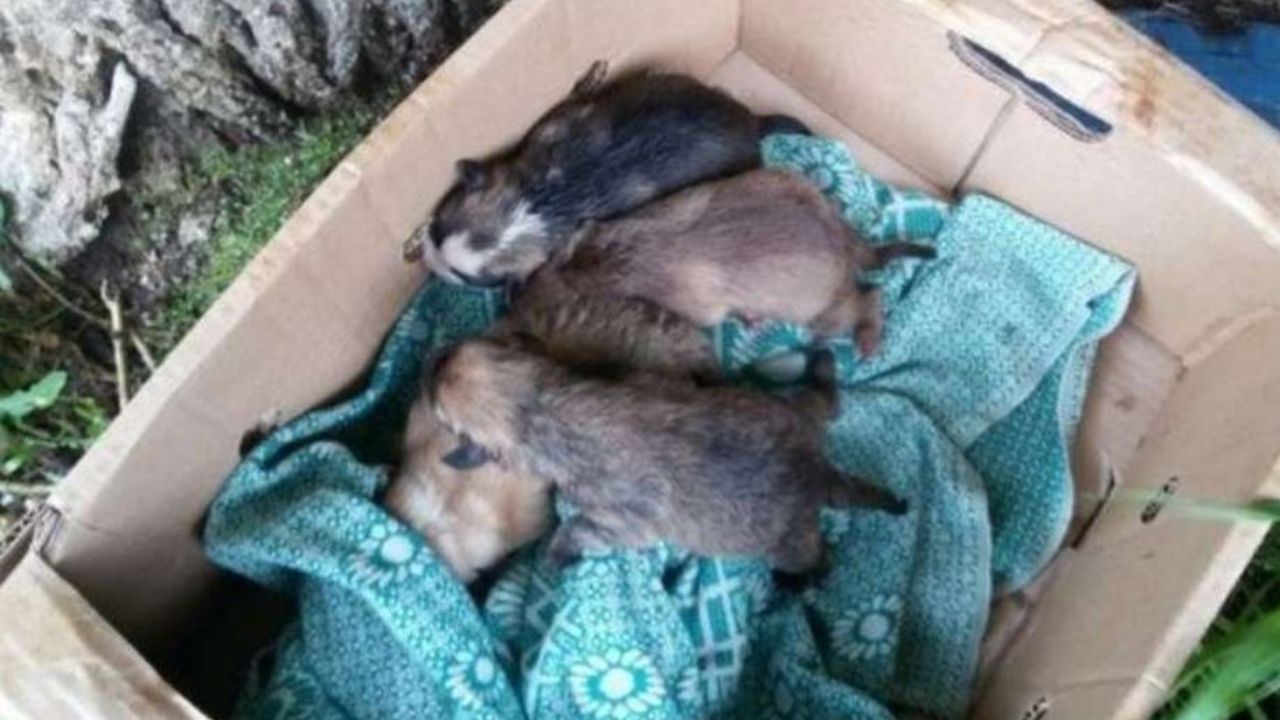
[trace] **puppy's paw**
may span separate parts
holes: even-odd
[[[574,532],[572,522],[567,522],[557,529],[548,546],[546,553],[547,561],[553,569],[560,570],[572,564],[581,558],[583,549]]]

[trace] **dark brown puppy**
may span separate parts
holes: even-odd
[[[859,273],[900,257],[933,257],[933,248],[904,242],[873,247],[862,241],[815,186],[802,177],[780,170],[754,170],[720,181],[695,186],[651,204],[630,215],[585,229],[555,266],[564,283],[585,294],[614,294],[646,299],[704,326],[717,324],[734,312],[748,318],[775,318],[810,326],[816,332],[830,336],[855,334],[862,353],[871,354],[879,345],[883,321],[879,291],[859,284]]]
[[[513,276],[524,278],[582,222],[618,216],[679,188],[757,166],[760,161],[759,139],[766,131],[784,130],[806,132],[798,122],[780,117],[761,119],[731,97],[684,75],[648,71],[629,74],[605,84],[605,64],[600,61],[578,81],[569,97],[548,111],[513,148],[487,160],[465,160],[458,162],[458,182],[439,202],[429,223],[418,229],[411,242],[422,248],[428,267],[449,281],[486,285],[499,283]]]
[[[534,274],[517,295],[510,313],[495,325],[489,336],[523,345],[580,373],[605,378],[619,378],[636,370],[709,382],[717,381],[721,375],[709,335],[701,328],[684,318],[646,300],[611,294],[579,292],[567,285],[553,267],[546,267]]]
[[[557,529],[549,552],[561,564],[593,549],[646,546],[664,538],[700,554],[764,556],[779,571],[798,574],[816,569],[824,557],[817,512],[822,505],[859,505],[902,513],[904,505],[888,493],[838,472],[823,458],[820,416],[829,412],[831,403],[795,404],[752,390],[728,387],[703,388],[661,376],[632,376],[622,382],[585,379],[546,359],[487,339],[460,344],[439,366],[431,387],[437,413],[465,442],[456,452],[477,459],[489,456],[553,484],[580,512]]]

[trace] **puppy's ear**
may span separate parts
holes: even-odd
[[[593,219],[583,219],[574,227],[560,247],[556,249],[554,255],[561,260],[567,259],[575,253],[577,249],[584,241],[595,233],[599,223]]]
[[[433,357],[429,357],[429,362],[424,365],[424,379],[430,381],[438,375],[440,371],[453,356],[456,351],[456,346],[450,346],[440,351]]]
[[[459,443],[454,449],[442,456],[441,461],[446,465],[456,470],[465,471],[477,468],[493,459],[492,455],[485,449],[473,441],[468,434],[462,433],[459,438]]]
[[[474,191],[484,189],[488,183],[488,173],[483,163],[470,159],[462,159],[456,162],[457,176],[467,190]]]
[[[531,333],[521,330],[517,330],[510,334],[511,345],[516,348],[527,352],[538,353],[546,353],[546,344],[542,339]]]
[[[600,59],[593,62],[586,72],[576,81],[571,91],[571,97],[581,97],[595,92],[604,84],[608,71],[608,64],[606,60]]]

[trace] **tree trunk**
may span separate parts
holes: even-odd
[[[121,188],[122,176],[172,171],[173,158],[217,139],[237,143],[270,139],[288,131],[302,115],[329,111],[382,83],[414,83],[501,0],[5,0],[0,5],[0,188],[11,206],[18,245],[25,254],[54,264],[70,260],[98,236],[110,212],[109,198]]]

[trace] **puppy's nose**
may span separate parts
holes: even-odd
[[[442,226],[438,221],[432,220],[429,224],[427,229],[429,238],[433,246],[438,249],[443,245],[446,235]]]

